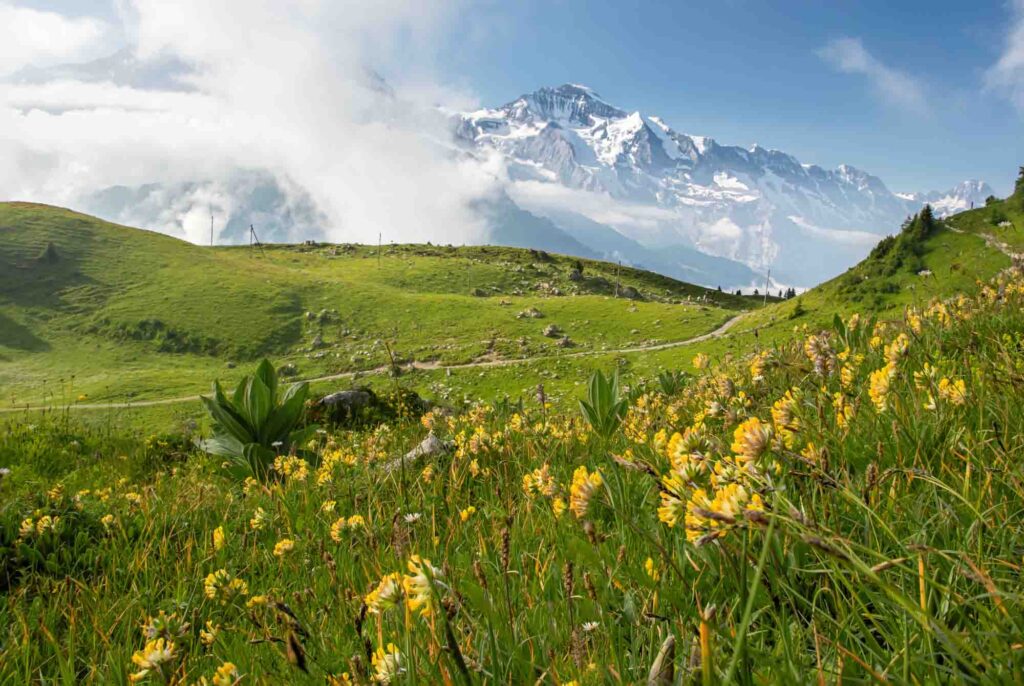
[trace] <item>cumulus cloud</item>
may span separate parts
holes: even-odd
[[[93,18],[69,18],[57,13],[18,6],[0,1],[0,76],[30,65],[41,66],[98,56],[102,51],[110,30],[104,22]]]
[[[862,75],[866,77],[879,96],[887,103],[912,112],[921,113],[927,110],[927,100],[923,86],[911,75],[885,64],[869,52],[858,38],[843,37],[831,40],[822,48],[818,50],[818,55],[834,68],[842,73]]]
[[[1021,112],[1024,112],[1024,0],[1014,0],[1012,4],[1013,17],[1002,54],[996,63],[985,72],[985,87],[1005,95]]]
[[[324,219],[323,233],[333,240],[375,242],[379,231],[385,240],[465,242],[482,239],[485,228],[473,207],[475,202],[498,191],[494,170],[452,148],[448,121],[433,105],[449,90],[430,79],[431,46],[442,38],[446,22],[459,7],[459,0],[426,3],[416,0],[345,1],[309,0],[287,3],[264,0],[130,0],[120,6],[121,27],[131,47],[130,59],[143,66],[169,58],[186,69],[176,76],[177,89],[144,87],[127,79],[73,77],[28,84],[11,79],[0,85],[0,196],[74,205],[98,189],[120,185],[205,183],[200,189],[190,186],[191,205],[158,215],[156,228],[194,239],[208,234],[209,212],[227,214],[238,200],[226,197],[226,189],[236,188],[240,169],[273,174],[283,192],[309,195]],[[401,90],[392,92],[368,67],[388,64],[398,53],[420,65]]]

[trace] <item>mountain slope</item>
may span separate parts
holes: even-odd
[[[536,214],[553,214],[549,186],[566,189],[559,211],[575,210],[647,247],[666,253],[683,246],[742,263],[761,273],[770,268],[780,282],[808,286],[831,277],[867,253],[877,240],[926,202],[936,202],[942,214],[966,208],[989,188],[977,181],[943,194],[896,195],[879,178],[845,164],[834,170],[803,164],[787,153],[755,146],[748,149],[722,145],[710,138],[678,133],[659,118],[615,108],[586,86],[567,84],[554,88],[542,88],[497,108],[461,114],[456,122],[456,136],[471,150],[496,151],[505,156],[516,190],[510,191],[518,205]]]

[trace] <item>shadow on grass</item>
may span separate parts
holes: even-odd
[[[31,352],[44,352],[50,349],[50,344],[37,336],[26,327],[16,322],[0,312],[0,346]]]

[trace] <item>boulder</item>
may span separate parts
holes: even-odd
[[[621,297],[633,300],[638,300],[642,298],[639,292],[635,287],[631,286],[624,286],[620,291],[620,295]]]
[[[543,335],[546,337],[558,337],[561,333],[561,332],[558,326],[554,324],[548,324],[543,330]]]

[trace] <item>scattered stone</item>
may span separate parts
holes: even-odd
[[[526,309],[519,312],[516,316],[517,319],[529,318],[538,319],[544,317],[543,313],[534,307],[531,307]]]
[[[311,349],[317,349],[324,347],[324,342],[322,336],[318,333],[313,339],[311,343]]]
[[[564,336],[556,341],[556,346],[560,348],[566,348],[573,347],[574,344],[568,336]]]
[[[228,361],[225,366],[229,369],[233,369],[237,366],[235,362],[233,361]]]
[[[402,457],[391,461],[384,465],[384,469],[385,473],[389,473],[404,466],[408,466],[413,463],[422,458],[449,452],[453,446],[451,444],[439,439],[431,432],[415,447]]]
[[[548,324],[544,329],[542,334],[546,337],[558,337],[561,333],[561,332],[558,326],[554,324]]]
[[[568,276],[568,280],[575,282],[579,282],[583,280],[583,275],[579,270],[574,268],[570,272]]]
[[[293,363],[289,362],[282,366],[278,370],[278,375],[285,377],[292,377],[297,375],[299,370],[297,366]]]
[[[485,297],[489,294],[486,291],[478,287],[476,287],[470,290],[470,295],[474,297]]]

